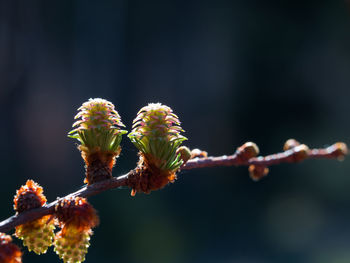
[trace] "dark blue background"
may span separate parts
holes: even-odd
[[[137,110],[150,102],[161,102],[172,107],[179,116],[188,137],[187,147],[205,149],[212,155],[230,154],[240,145],[249,140],[258,144],[263,155],[280,151],[286,139],[293,137],[312,147],[322,147],[337,141],[349,142],[350,82],[350,4],[344,0],[304,1],[253,0],[121,1],[38,1],[2,0],[0,4],[0,75],[1,149],[0,153],[1,183],[0,201],[1,220],[13,214],[12,200],[16,190],[30,177],[42,185],[49,200],[76,190],[82,185],[84,174],[83,162],[73,140],[66,137],[77,109],[88,98],[101,97],[114,102],[129,131]],[[175,263],[229,263],[304,262],[313,263],[350,262],[350,227],[350,192],[349,159],[343,162],[311,160],[297,165],[284,164],[272,167],[268,177],[257,183],[248,178],[247,168],[209,168],[182,172],[174,184],[151,194],[131,197],[128,189],[110,191],[89,199],[99,212],[101,224],[95,231],[86,262]],[[114,170],[115,177],[135,167],[138,152],[125,136],[122,142],[123,151]],[[51,249],[46,255],[38,256],[25,252],[24,262],[60,262]]]

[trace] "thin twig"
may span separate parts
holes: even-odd
[[[197,168],[213,167],[218,166],[241,166],[256,165],[267,166],[274,165],[282,163],[294,163],[302,161],[306,159],[343,159],[347,152],[347,146],[343,143],[336,143],[326,148],[320,149],[308,149],[306,145],[299,145],[280,153],[265,156],[265,157],[262,156],[245,159],[237,152],[235,154],[227,156],[213,157],[195,158],[188,161],[181,169],[186,170]]]
[[[237,149],[235,154],[228,156],[193,158],[189,160],[180,170],[185,170],[208,167],[221,166],[251,166],[265,167],[281,163],[292,163],[299,162],[306,159],[342,159],[347,153],[347,146],[343,143],[337,143],[324,149],[309,149],[304,145],[298,145],[283,152],[262,157],[249,157],[250,152],[244,151],[247,149],[246,144]],[[55,213],[55,205],[61,200],[68,197],[84,197],[86,198],[108,190],[124,186],[129,186],[128,176],[136,172],[132,169],[130,172],[124,175],[105,180],[101,182],[96,183],[89,186],[85,186],[79,190],[56,200],[40,208],[27,211],[12,216],[0,223],[0,232],[7,232],[17,226],[34,220],[46,215],[53,214]]]

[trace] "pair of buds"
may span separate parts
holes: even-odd
[[[33,251],[37,254],[41,254],[46,253],[47,249],[53,245],[55,251],[64,262],[73,263],[83,262],[89,246],[89,240],[92,233],[92,228],[98,224],[99,220],[95,210],[84,198],[78,197],[71,197],[62,200],[56,204],[54,215],[48,215],[27,223],[20,225],[16,227],[15,236],[23,241],[23,245],[27,247],[29,251]],[[14,208],[17,213],[22,213],[26,211],[44,206],[47,200],[43,193],[43,188],[33,181],[29,180],[18,190],[14,199]],[[17,254],[17,261],[0,261],[1,262],[17,263],[21,261]],[[54,231],[57,224],[61,230],[56,233]]]
[[[161,188],[169,182],[173,182],[176,177],[176,171],[189,159],[186,154],[189,150],[179,146],[188,139],[180,134],[183,130],[180,125],[179,117],[174,113],[170,107],[157,103],[151,103],[140,110],[133,122],[132,130],[128,135],[129,138],[139,151],[140,158],[137,170],[137,180],[131,183],[133,187],[132,195],[140,191],[148,193],[149,191]],[[126,126],[121,121],[120,116],[112,103],[104,99],[96,98],[86,102],[78,109],[79,113],[74,118],[78,119],[73,125],[74,129],[69,132],[68,136],[76,139],[81,143],[78,147],[86,164],[86,179],[83,181],[89,185],[112,177],[112,169],[121,151],[120,143],[123,135],[128,132],[122,128]]]

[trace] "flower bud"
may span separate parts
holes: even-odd
[[[246,161],[250,159],[251,158],[256,157],[259,153],[259,149],[257,145],[255,143],[251,142],[246,142],[246,143],[239,147],[236,152],[237,156],[243,161]]]
[[[14,243],[13,245],[11,236],[5,234],[0,232],[0,262],[3,263],[21,263],[22,261],[21,259],[22,253],[18,247]]]
[[[308,158],[309,151],[310,151],[308,146],[304,144],[303,144],[296,146],[291,149],[294,151],[293,155],[295,162],[299,162],[305,160],[307,158]]]
[[[56,234],[54,243],[55,251],[64,262],[73,263],[79,263],[84,261],[90,242],[89,244],[90,237],[93,233],[91,229],[99,224],[99,220],[96,211],[84,198],[78,197],[70,197],[58,202],[55,208],[56,216],[58,220],[61,230]]]
[[[19,213],[32,209],[38,208],[42,206],[46,203],[47,199],[46,198],[43,194],[43,188],[32,180],[27,180],[26,184],[22,186],[21,187],[20,189],[16,191],[16,194],[14,198],[14,209]]]
[[[293,139],[288,139],[285,143],[283,147],[284,152],[285,151],[295,148],[295,147],[300,145],[300,144],[297,140]]]
[[[344,160],[344,158],[348,153],[348,149],[346,144],[341,142],[338,142],[328,147],[327,148],[328,151],[333,153],[337,158],[340,161]]]
[[[191,151],[191,159],[196,158],[206,158],[208,157],[208,153],[205,151],[203,151],[197,148],[193,149]]]
[[[259,165],[250,165],[248,169],[249,173],[250,176],[253,181],[257,181],[264,177],[268,174],[269,170],[267,167]]]
[[[180,154],[180,158],[185,164],[190,158],[191,160],[191,151],[188,147],[184,146],[182,146],[178,148],[176,152],[178,154]]]
[[[33,251],[37,254],[41,254],[46,253],[47,249],[52,245],[52,241],[54,236],[54,231],[55,227],[53,218],[49,215],[21,225],[16,227],[15,236],[23,241],[23,245],[27,247],[29,251]],[[28,180],[25,185],[18,190],[16,195],[14,199],[14,209],[19,213],[26,211],[31,209],[38,208],[46,204],[46,198],[43,194],[43,188],[32,180]]]
[[[138,167],[140,172],[140,178],[143,182],[139,184],[148,186],[141,189],[134,189],[133,193],[137,191],[147,192],[161,188],[170,182],[174,181],[176,177],[176,172],[184,162],[178,149],[182,142],[187,139],[179,133],[184,130],[180,126],[180,122],[177,115],[175,115],[170,107],[157,103],[150,103],[149,105],[142,108],[138,113],[133,122],[133,129],[128,136],[132,142],[140,151],[140,159]]]
[[[89,185],[95,182],[104,180],[112,177],[112,169],[115,163],[115,158],[119,156],[121,149],[120,144],[123,134],[128,132],[120,128],[124,126],[118,113],[115,109],[112,103],[103,99],[97,98],[95,99],[90,99],[81,106],[78,113],[75,117],[75,119],[79,119],[73,125],[74,129],[68,133],[69,137],[77,139],[82,144],[78,147],[81,152],[83,158],[86,164],[86,178],[84,182],[88,183]]]

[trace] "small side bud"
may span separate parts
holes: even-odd
[[[328,151],[334,154],[339,161],[343,161],[345,157],[348,153],[348,149],[346,144],[342,142],[338,142],[334,144],[328,147],[327,146],[327,151]]]
[[[308,146],[304,144],[302,144],[297,146],[293,148],[292,147],[293,153],[293,155],[295,162],[299,162],[304,160],[308,158],[309,151],[310,151]]]
[[[258,181],[262,178],[266,176],[269,172],[269,169],[267,167],[259,165],[250,165],[248,169],[250,178],[254,181]]]
[[[288,139],[285,143],[283,147],[284,152],[285,151],[295,148],[295,147],[300,145],[300,144],[297,140],[293,139]]]
[[[191,160],[191,152],[189,148],[185,146],[182,146],[177,149],[176,154],[180,154],[180,159],[183,160],[184,165],[190,158]]]
[[[255,143],[251,142],[247,142],[241,146],[236,150],[236,154],[242,161],[246,161],[252,158],[257,156],[259,153],[259,149],[257,145]]]
[[[0,232],[0,262],[3,263],[21,263],[22,261],[21,259],[22,253],[18,247],[18,246],[12,243],[12,239],[11,236],[5,234]]]
[[[54,244],[54,250],[65,263],[79,263],[84,261],[89,245],[90,236],[93,235],[92,228],[98,225],[99,221],[97,214],[94,208],[87,202],[85,198],[77,197],[70,197],[58,202],[55,208],[56,216],[58,220],[61,230],[56,234]]]
[[[191,159],[196,158],[206,158],[208,157],[208,153],[205,151],[203,151],[197,148],[196,148],[192,150],[191,151]]]
[[[54,235],[54,231],[55,227],[53,217],[47,215],[33,221],[20,225],[16,227],[15,236],[23,241],[23,245],[27,247],[29,251],[33,251],[37,254],[41,254],[46,253],[47,249],[52,245]],[[41,207],[46,204],[46,198],[43,193],[43,188],[32,180],[28,180],[25,185],[18,190],[16,195],[14,199],[14,209],[19,213],[36,208]]]

